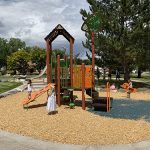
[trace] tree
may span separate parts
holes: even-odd
[[[150,22],[149,13],[149,8],[150,4],[148,0],[144,0],[139,3],[136,3],[136,7],[138,7],[136,14],[133,19],[134,19],[134,24],[131,24],[131,27],[136,30],[135,31],[133,35],[132,33],[133,45],[134,43],[134,48],[137,49],[135,57],[136,66],[138,69],[138,77],[141,78],[141,75],[142,71],[146,70],[146,69],[150,70],[150,62],[149,64],[150,56],[150,40],[149,35],[150,31],[149,20]],[[139,15],[138,16],[138,17],[135,16]],[[139,10],[140,8],[140,12]]]
[[[55,49],[53,50],[52,51],[52,57],[56,57],[57,59],[57,55],[60,55],[60,58],[63,59],[65,54],[65,51],[63,51],[59,49]]]
[[[0,38],[0,68],[5,66],[6,68],[7,64],[7,56],[10,55],[11,55],[11,53],[18,51],[20,49],[25,48],[25,42],[20,40],[21,39],[14,38],[10,38],[10,39],[9,41],[3,38]]]
[[[77,65],[81,65],[83,63],[86,65],[91,65],[91,61],[88,59],[75,58],[74,63]]]
[[[26,50],[30,52],[31,58],[32,63],[35,63],[36,64],[36,68],[40,74],[40,71],[45,67],[46,63],[46,54],[45,49],[40,48],[36,46],[33,47],[29,48],[26,48]]]
[[[97,66],[96,74],[98,81],[99,84],[100,75],[100,71],[98,67]]]
[[[28,62],[31,60],[30,54],[28,53],[24,50],[20,50],[18,51],[13,53],[9,56],[7,58],[7,62],[8,68],[9,70],[13,70],[15,75],[16,72],[17,71],[22,74],[24,74],[22,75],[26,74],[29,68]]]
[[[7,62],[7,58],[8,48],[8,43],[7,45],[8,41],[6,39],[2,38],[0,38],[0,68],[1,68],[5,66],[6,66]]]
[[[149,6],[148,1],[146,0],[141,1],[139,0],[134,1],[130,0],[110,1],[103,0],[99,1],[95,0],[87,0],[90,6],[90,12],[86,12],[86,10],[81,9],[80,13],[83,17],[84,21],[91,17],[91,15],[96,15],[101,18],[101,24],[99,28],[99,29],[95,35],[95,52],[97,56],[99,56],[98,62],[105,66],[111,66],[115,64],[118,66],[121,64],[124,70],[124,80],[127,80],[129,78],[129,74],[132,69],[133,65],[134,67],[135,62],[134,58],[136,58],[137,50],[138,46],[134,43],[132,38],[135,34],[139,24],[143,26],[144,26],[144,21],[141,16],[140,12],[144,9],[148,10]],[[86,32],[86,36],[87,40],[84,44],[85,47],[90,49],[91,52],[90,44],[91,42],[90,29]],[[148,43],[145,42],[147,46]],[[142,27],[141,30],[143,31]]]
[[[21,39],[15,38],[10,38],[8,45],[9,45],[9,49],[8,53],[9,55],[14,52],[18,51],[19,49],[23,49],[27,46],[26,45],[24,41],[21,41]]]

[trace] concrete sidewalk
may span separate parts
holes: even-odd
[[[112,145],[108,145],[104,146],[98,145],[93,146],[89,145],[90,146],[84,145],[76,145],[66,144],[56,143],[34,139],[30,137],[22,136],[15,134],[3,131],[0,131],[0,150],[150,150],[150,140],[132,144],[126,144]]]

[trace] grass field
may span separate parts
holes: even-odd
[[[0,82],[0,93],[2,93],[12,89],[20,85],[21,85],[21,83],[13,82]]]
[[[142,80],[137,81],[139,80],[135,81],[137,82],[133,81],[132,81],[134,89],[135,88],[150,88],[150,85],[147,84],[143,82],[139,82]],[[117,81],[114,79],[113,79],[109,81],[110,84],[115,83],[116,87],[119,88],[120,88],[120,84],[121,86],[124,82],[124,80],[123,79],[118,81],[117,79]],[[97,80],[95,82],[97,87],[98,86],[105,86],[108,81],[109,80],[104,80],[100,79],[99,82],[99,84]],[[130,79],[133,80],[133,79],[134,78]]]

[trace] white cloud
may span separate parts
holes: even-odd
[[[88,9],[88,5],[86,1],[87,0],[32,0],[1,0],[0,3],[0,37],[8,38],[13,37],[22,38],[20,39],[25,40],[28,45],[33,45],[35,44],[40,46],[44,46],[44,37],[58,24],[62,24],[62,25],[76,40],[78,45],[82,45],[81,42],[84,38],[84,32],[81,31],[82,20],[82,16],[80,14],[80,10],[81,8],[86,9]],[[57,45],[67,41],[66,40],[62,38],[58,38],[57,42],[56,40],[56,45]]]

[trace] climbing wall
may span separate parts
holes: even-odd
[[[82,87],[82,72],[81,65],[77,65],[73,66],[73,87],[79,89],[83,88]],[[91,88],[92,86],[92,67],[90,66],[85,66],[85,88]]]

